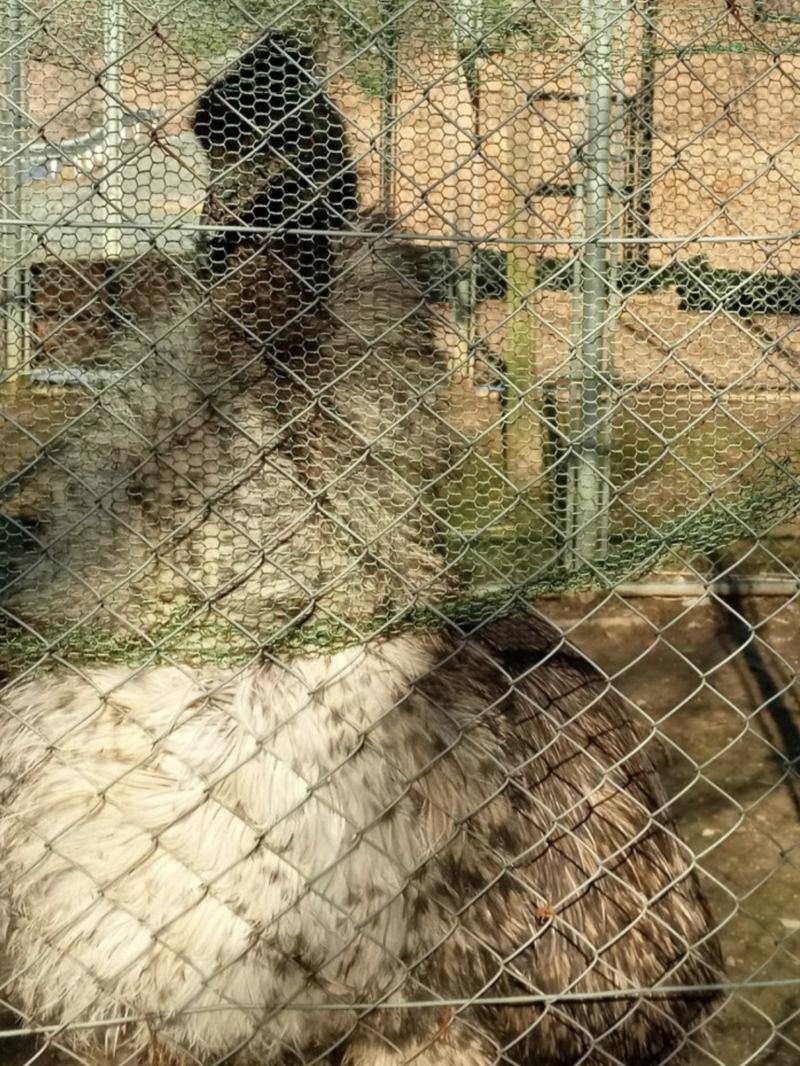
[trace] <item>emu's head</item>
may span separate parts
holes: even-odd
[[[288,313],[319,302],[332,279],[332,232],[346,228],[357,210],[357,184],[346,146],[344,126],[333,104],[323,93],[323,81],[315,67],[311,47],[288,34],[269,33],[201,94],[194,119],[194,133],[209,157],[210,178],[203,222],[220,228],[205,241],[205,262],[212,276],[234,278],[236,304],[258,303],[263,297],[262,286],[270,281],[277,301],[286,303]]]
[[[227,152],[235,158],[250,148],[267,149],[285,158],[295,155],[303,132],[299,123],[286,117],[302,114],[312,98],[321,91],[315,74],[313,56],[309,47],[298,39],[285,34],[273,33],[264,37],[223,73],[222,77],[208,86],[199,100],[193,127],[195,135],[211,158]]]

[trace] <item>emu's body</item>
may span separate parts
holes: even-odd
[[[714,996],[637,997],[632,990],[715,981],[720,960],[689,852],[676,836],[652,765],[604,679],[546,623],[534,616],[491,624],[465,639],[446,633],[409,633],[343,649],[226,669],[191,664],[58,670],[12,684],[4,696],[0,735],[5,785],[0,834],[9,1001],[36,1025],[114,1019],[113,1026],[67,1030],[60,1039],[96,1065],[154,1059],[177,1063],[287,1064],[322,1058],[358,1066],[520,1063],[526,1066],[649,1066],[669,1062],[707,1015]],[[213,294],[185,283],[124,337],[108,361],[132,368],[23,487],[19,513],[37,514],[35,538],[49,548],[22,559],[10,588],[8,608],[29,626],[82,621],[115,633],[138,632],[209,609],[237,630],[258,634],[311,614],[356,619],[385,615],[414,597],[435,603],[451,586],[427,532],[432,526],[420,491],[446,464],[454,441],[435,395],[444,373],[404,252],[377,231],[370,241],[322,237],[319,249],[284,234],[207,244],[204,279]],[[320,163],[331,196],[315,199],[294,180],[320,157],[313,131],[330,106],[316,97],[299,116],[312,132],[294,137],[290,215],[319,210],[331,219],[352,211],[352,184],[335,152]],[[266,43],[200,102],[207,143],[231,120],[216,106],[233,85],[261,124],[257,71],[306,62],[280,39]],[[221,180],[222,200],[252,222],[265,204],[275,216],[276,145],[267,136],[247,182]],[[566,993],[603,995],[565,1002],[363,1011],[367,1003]]]

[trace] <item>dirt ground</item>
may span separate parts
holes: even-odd
[[[800,1061],[800,697],[796,680],[800,654],[797,638],[800,602],[770,597],[742,601],[612,597],[563,598],[543,603],[541,608],[610,675],[646,734],[655,733],[654,747],[681,831],[695,852],[720,930],[730,981],[775,982],[771,987],[736,991],[718,1014],[713,1056],[697,1055],[696,1066],[796,1066]]]

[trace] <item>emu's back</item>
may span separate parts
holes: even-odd
[[[0,828],[9,1000],[38,1025],[93,1022],[60,1038],[94,1066],[135,1062],[267,1064],[317,1061],[326,1050],[355,1066],[453,1061],[530,1066],[664,1066],[690,1060],[717,995],[701,988],[720,979],[719,952],[688,850],[674,832],[656,773],[604,681],[541,619],[493,624],[471,641],[415,634],[243,671],[170,667],[65,671],[15,687],[6,697],[0,732],[7,785]],[[399,1004],[372,1014],[364,1004]]]

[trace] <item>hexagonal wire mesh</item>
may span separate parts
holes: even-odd
[[[60,0],[46,8],[4,0],[2,135],[3,506],[2,848],[4,1063],[394,1063],[547,1066],[797,1063],[800,1048],[797,890],[800,731],[794,687],[798,484],[794,467],[800,286],[797,257],[799,10],[792,1],[554,0],[548,5],[492,0],[176,0]]]

